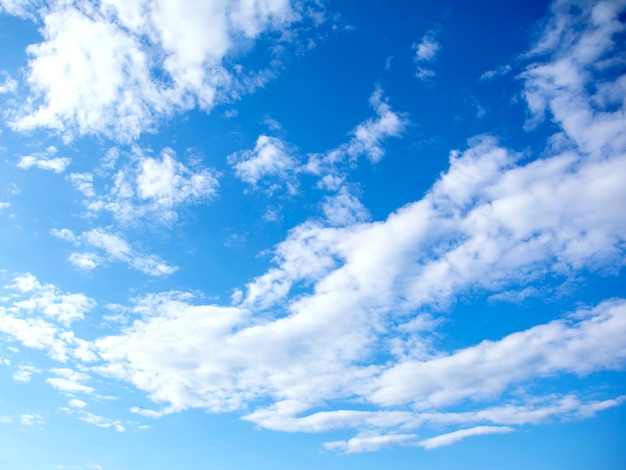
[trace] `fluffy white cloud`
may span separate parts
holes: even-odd
[[[540,160],[521,162],[518,155],[486,135],[473,139],[465,152],[451,152],[450,167],[421,200],[408,204],[382,221],[331,227],[309,221],[293,229],[275,251],[275,266],[249,284],[239,308],[201,305],[170,295],[139,300],[136,309],[144,315],[122,333],[99,339],[95,344],[105,363],[99,371],[131,382],[172,411],[194,405],[216,411],[241,407],[263,397],[274,402],[250,413],[244,418],[271,429],[315,431],[343,427],[376,431],[326,446],[345,451],[369,450],[396,443],[436,447],[471,435],[510,431],[510,426],[540,422],[550,416],[581,416],[622,402],[623,398],[592,402],[566,396],[531,398],[523,394],[504,404],[501,398],[534,382],[566,374],[582,376],[606,369],[622,370],[625,363],[626,301],[608,301],[560,319],[450,353],[434,349],[426,333],[438,323],[411,313],[446,307],[462,292],[497,292],[528,289],[536,279],[565,280],[583,270],[619,270],[624,262],[626,218],[617,201],[626,200],[626,149],[618,114],[608,110],[618,101],[603,103],[594,95],[563,87],[546,89],[560,101],[575,100],[577,109],[584,109],[591,129],[596,122],[608,126],[605,132],[578,133],[579,128],[568,124],[570,117],[554,107],[553,117],[564,128],[552,142],[567,140],[567,145],[551,145]],[[382,129],[399,129],[398,119],[385,126],[382,119],[357,128],[353,142],[319,159],[317,169],[348,157],[375,149]],[[329,401],[350,399],[369,404],[375,412],[341,411],[305,414]],[[404,431],[434,424],[450,426],[450,432],[424,440]],[[577,29],[580,40],[567,42],[577,51],[586,36],[613,24],[609,16],[602,16],[590,30]],[[530,64],[524,77],[530,86],[553,53]],[[585,68],[594,64],[580,62],[569,73],[583,84],[591,79]],[[460,403],[471,409],[466,414],[447,411]],[[193,327],[197,341],[182,340]],[[604,54],[612,51],[611,41],[604,41]],[[288,293],[296,286],[300,294],[291,300]],[[175,339],[162,349],[164,335]],[[374,95],[372,102],[383,108],[380,96]],[[385,363],[375,360],[384,352]]]
[[[177,159],[173,150],[166,148],[161,153],[160,158],[146,156],[137,148],[129,157],[129,161],[122,164],[120,168],[112,174],[105,172],[100,178],[105,180],[105,194],[99,194],[95,186],[94,175],[90,173],[74,173],[69,176],[69,180],[85,197],[84,203],[91,214],[97,214],[107,210],[118,220],[124,223],[136,223],[141,218],[148,216],[161,223],[170,223],[176,220],[181,207],[211,200],[217,192],[218,183],[216,171],[206,168],[190,168]],[[108,170],[115,169],[115,162],[110,162]]]
[[[4,287],[11,295],[2,299],[7,305],[0,305],[0,332],[30,348],[45,350],[51,358],[64,362],[71,358],[87,362],[93,361],[95,358],[88,342],[77,337],[69,328],[71,323],[82,319],[86,313],[95,307],[95,301],[81,294],[64,293],[51,284],[41,284],[33,275],[25,274],[14,278],[12,283]]]
[[[264,179],[278,180],[278,182],[272,181],[268,183],[267,191],[271,193],[280,186],[285,185],[288,192],[294,194],[297,188],[297,180],[294,175],[299,171],[299,163],[295,155],[295,149],[290,148],[288,144],[278,138],[265,135],[259,135],[254,150],[242,151],[228,156],[228,162],[234,167],[236,176],[244,181],[256,187],[259,182]]]
[[[87,404],[85,401],[73,398],[68,401],[68,406],[75,408],[81,409],[87,406]]]
[[[31,274],[18,276],[13,279],[13,284],[6,287],[14,288],[23,293],[31,293],[28,299],[15,301],[10,309],[12,312],[23,311],[31,312],[35,311],[43,313],[45,316],[50,317],[62,324],[68,325],[72,322],[84,318],[84,313],[92,310],[95,306],[95,302],[91,299],[82,294],[68,294],[62,293],[54,286],[50,284],[41,285]]]
[[[13,128],[20,130],[44,127],[56,130],[69,139],[76,135],[98,133],[123,141],[133,140],[143,131],[153,129],[160,119],[178,111],[197,107],[209,111],[218,102],[228,100],[263,84],[269,73],[239,72],[226,70],[222,60],[233,51],[241,51],[251,41],[266,33],[281,32],[306,15],[306,10],[297,13],[288,0],[239,0],[234,2],[223,0],[209,2],[161,0],[142,0],[130,4],[116,0],[65,2],[60,0],[46,3],[3,0],[0,8],[7,13],[35,19],[40,22],[43,41],[28,47],[30,57],[27,73],[32,95],[13,116]]]

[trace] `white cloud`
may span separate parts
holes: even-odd
[[[418,68],[415,75],[418,79],[422,80],[426,80],[434,77],[437,74],[431,69],[430,69],[423,67],[418,67]]]
[[[261,180],[270,180],[267,184],[267,191],[271,193],[280,186],[285,185],[288,192],[294,194],[297,190],[297,180],[295,176],[299,168],[299,163],[295,155],[295,150],[278,138],[265,135],[259,135],[254,150],[241,151],[229,156],[227,161],[234,167],[236,176],[244,181],[256,187]]]
[[[54,319],[62,324],[68,325],[72,322],[84,318],[84,313],[93,309],[96,305],[94,301],[82,294],[66,294],[62,293],[51,284],[42,285],[30,274],[18,276],[13,279],[13,284],[6,287],[14,288],[20,292],[25,293],[30,293],[30,297],[26,299],[13,302],[12,312],[18,310],[31,312],[35,311],[43,313],[46,316]]]
[[[419,443],[420,446],[426,449],[430,449],[450,445],[458,441],[472,436],[490,434],[499,434],[512,432],[514,429],[509,427],[477,426],[477,427],[455,431],[424,440]]]
[[[319,176],[321,180],[317,183],[318,188],[334,191],[339,189],[345,178],[341,173],[354,166],[359,157],[365,156],[373,163],[377,163],[384,155],[383,143],[390,137],[399,137],[405,130],[409,121],[402,115],[393,111],[384,98],[382,90],[378,87],[370,97],[369,101],[377,116],[359,123],[350,133],[351,137],[349,141],[327,152],[308,154],[306,163],[301,163],[295,147],[276,137],[260,135],[253,150],[239,151],[229,156],[228,161],[234,168],[237,176],[244,181],[256,187],[261,183],[264,189],[270,194],[283,185],[289,193],[294,194],[299,184],[298,175],[307,173]]]
[[[83,319],[84,313],[89,311],[95,307],[95,301],[81,294],[65,293],[50,284],[41,284],[32,274],[24,274],[14,278],[10,284],[3,287],[11,291],[11,296],[3,299],[7,306],[0,305],[0,331],[27,347],[46,351],[51,358],[60,361],[66,361],[71,357],[84,361],[89,362],[95,359],[89,345],[86,341],[76,337],[69,327],[72,322]]]
[[[105,363],[99,371],[130,382],[148,393],[152,400],[178,410],[193,406],[218,411],[241,408],[263,398],[271,403],[250,412],[245,418],[267,428],[310,431],[348,427],[358,431],[351,447],[344,441],[334,447],[341,450],[375,448],[395,441],[431,446],[493,429],[540,422],[550,416],[577,416],[621,403],[621,398],[591,402],[570,397],[530,397],[523,392],[528,385],[566,375],[584,376],[603,370],[623,370],[626,360],[626,300],[616,299],[550,322],[452,352],[435,350],[429,335],[436,322],[412,329],[413,313],[447,308],[462,293],[499,293],[530,288],[539,280],[565,281],[583,271],[617,272],[624,264],[626,214],[615,201],[626,200],[626,155],[622,129],[611,124],[605,132],[573,134],[579,127],[567,125],[570,116],[553,112],[555,125],[563,124],[562,136],[570,140],[567,146],[549,146],[541,159],[521,161],[516,153],[500,146],[494,138],[483,135],[471,141],[467,150],[450,153],[450,166],[421,200],[408,204],[384,220],[332,228],[310,220],[294,228],[275,250],[275,266],[249,284],[239,308],[195,304],[170,294],[138,300],[136,308],[141,317],[119,334],[98,339],[95,344]],[[585,109],[589,126],[618,119],[613,97],[607,112],[594,97],[566,87],[550,89],[558,103],[575,98],[577,109]],[[375,414],[360,414],[354,410],[338,410],[332,414],[306,413],[332,401],[356,400],[371,407]],[[409,430],[432,424],[446,424],[446,437],[417,441]],[[347,146],[337,153],[326,155],[317,168],[325,168],[347,156]],[[591,79],[581,64],[569,70],[582,83]],[[469,415],[448,411],[462,402]],[[527,67],[531,83],[539,66],[534,63]],[[516,399],[503,404],[503,397],[512,394]],[[289,293],[295,286],[299,294],[290,300]],[[385,354],[385,363],[375,362],[379,354]],[[169,338],[166,355],[161,345]],[[575,34],[588,34],[582,27]]]
[[[82,412],[78,419],[87,423],[103,428],[112,428],[119,432],[124,432],[126,430],[121,421],[112,419],[86,412]]]
[[[68,368],[51,369],[51,371],[60,377],[55,377],[46,379],[46,382],[54,388],[65,393],[82,393],[89,394],[93,393],[95,389],[82,383],[90,379],[90,375],[80,372],[78,372]]]
[[[20,422],[25,426],[29,426],[42,425],[46,423],[43,416],[37,413],[30,413],[28,414],[22,414],[20,417]]]
[[[24,169],[28,169],[32,167],[36,167],[40,169],[52,171],[56,173],[60,173],[64,171],[70,162],[70,158],[54,158],[42,159],[31,156],[22,156],[19,161],[17,165],[20,168]]]
[[[345,226],[369,220],[370,216],[369,212],[357,198],[344,186],[335,195],[326,197],[323,206],[323,211],[326,219],[332,226]]]
[[[4,77],[4,82],[0,83],[0,94],[12,93],[17,90],[17,81],[11,77],[5,72],[0,72],[0,77]]]
[[[505,65],[501,65],[493,69],[484,72],[480,77],[480,81],[489,81],[493,79],[498,77],[503,76],[511,72],[512,68],[509,64]]]
[[[26,383],[30,381],[33,374],[41,371],[35,367],[31,365],[20,365],[17,370],[13,375],[13,381],[21,383]]]
[[[435,60],[441,48],[441,46],[436,39],[436,33],[433,30],[425,35],[419,43],[414,43],[412,48],[416,51],[415,56],[415,60],[419,65],[416,72],[416,77],[421,80],[426,80],[434,77],[436,74],[433,69],[428,68],[423,65],[424,62],[431,62]]]
[[[415,434],[387,434],[389,435],[358,436],[345,441],[336,441],[324,443],[324,447],[329,450],[339,451],[345,453],[357,453],[377,451],[384,448],[401,445],[408,445],[413,444],[417,437]]]
[[[87,404],[85,401],[73,398],[68,401],[68,406],[75,408],[81,409],[87,406]]]
[[[68,177],[69,181],[73,184],[73,186],[87,197],[92,198],[96,196],[96,194],[93,185],[93,176],[89,173],[71,173]]]
[[[57,229],[53,228],[52,230],[51,228],[50,234],[58,238],[74,243],[76,243],[78,239],[74,233],[70,230],[65,228],[63,229]]]
[[[0,12],[24,18],[32,18],[31,12],[38,6],[39,2],[38,0],[0,0]]]
[[[89,271],[94,269],[99,266],[102,262],[102,260],[97,254],[88,252],[84,253],[79,253],[75,252],[71,253],[68,259],[71,264],[76,267],[80,269]]]
[[[146,417],[153,418],[159,418],[163,416],[164,414],[163,412],[147,409],[145,409],[141,407],[133,407],[129,410],[133,413],[141,415]]]
[[[413,45],[413,48],[416,52],[415,57],[416,61],[421,62],[426,61],[426,62],[434,60],[441,47],[439,43],[436,39],[434,32],[430,32],[424,36],[420,42]]]
[[[29,169],[33,167],[39,168],[39,169],[52,171],[56,173],[60,173],[64,171],[70,163],[72,159],[65,157],[52,157],[57,151],[55,147],[50,147],[43,152],[38,153],[34,155],[21,156],[17,164],[18,167],[22,169]]]
[[[129,158],[131,160],[112,175],[106,173],[102,176],[106,181],[104,186],[109,188],[106,194],[97,194],[94,183],[94,175],[87,173],[71,174],[69,178],[72,183],[86,198],[84,203],[91,214],[97,214],[103,211],[111,212],[116,219],[125,223],[137,223],[139,219],[150,215],[160,223],[172,223],[178,218],[178,209],[187,205],[210,201],[216,195],[218,186],[217,173],[207,168],[193,169],[178,161],[173,150],[166,148],[161,153],[160,159],[144,155],[138,148]]]
[[[1,213],[3,209],[10,207],[10,203],[4,202],[0,202],[0,211]]]
[[[583,151],[597,158],[623,151],[626,146],[626,119],[623,112],[623,100],[624,92],[623,79],[616,79],[608,72],[621,66],[615,60],[615,51],[619,49],[615,36],[626,27],[618,18],[623,6],[620,2],[589,3],[580,5],[581,11],[571,10],[568,2],[560,1],[551,6],[554,13],[541,38],[527,57],[537,60],[520,76],[525,80],[524,95],[530,112],[528,127],[534,127],[544,119],[548,110],[562,127],[567,139]],[[578,24],[582,30],[579,34],[574,34],[565,25]]]
[[[92,250],[98,250],[100,253],[88,252],[74,252],[69,256],[69,260],[72,265],[80,269],[87,270],[95,269],[106,261],[116,261],[126,263],[130,267],[149,275],[156,276],[168,275],[173,273],[179,268],[168,264],[155,255],[143,255],[134,250],[128,242],[119,235],[107,231],[101,228],[96,228],[78,235],[67,229],[52,229],[51,234],[59,238],[72,242],[77,245],[83,245]]]
[[[42,27],[43,42],[28,47],[30,58],[27,74],[32,93],[22,109],[15,111],[12,124],[18,130],[46,127],[59,131],[67,138],[85,134],[102,134],[121,141],[133,140],[144,130],[153,129],[161,118],[196,107],[209,112],[217,102],[231,99],[264,83],[267,72],[237,74],[224,68],[223,59],[233,51],[241,50],[251,41],[266,33],[285,31],[293,22],[306,18],[306,11],[295,12],[287,0],[214,1],[209,4],[198,2],[178,2],[170,0],[143,0],[129,4],[116,0],[107,0],[95,5],[87,1],[71,2],[55,1],[46,6],[5,1],[1,4],[5,12],[22,16],[37,17]]]
[[[347,163],[352,164],[361,156],[365,156],[373,163],[378,162],[384,155],[383,143],[387,138],[400,136],[406,129],[408,121],[402,114],[394,112],[384,98],[382,90],[378,87],[370,97],[369,101],[377,116],[366,120],[359,124],[351,133],[352,137],[349,142],[323,154],[311,154],[306,165],[306,171],[324,177],[332,176],[337,178],[337,167]]]

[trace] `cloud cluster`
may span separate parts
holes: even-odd
[[[119,152],[114,151],[109,153],[109,158],[105,159],[100,173],[73,173],[68,176],[69,181],[85,196],[84,204],[91,215],[96,215],[103,212],[110,212],[117,221],[127,224],[137,222],[140,218],[149,217],[160,223],[171,223],[177,219],[179,209],[185,206],[209,201],[215,196],[219,185],[216,172],[212,169],[186,165],[178,159],[174,151],[166,147],[158,158],[146,155],[140,149],[135,149],[124,160],[119,158]],[[112,184],[104,184],[102,190],[95,185],[103,178],[107,182],[110,177]]]
[[[325,443],[327,449],[343,452],[366,452],[398,444],[433,449],[473,436],[504,433],[552,419],[579,419],[626,402],[625,396],[595,395],[585,388],[585,377],[626,367],[626,299],[609,299],[532,327],[450,351],[440,350],[432,334],[440,325],[439,314],[464,294],[486,294],[495,299],[520,298],[587,272],[617,273],[625,265],[626,215],[621,203],[626,200],[626,131],[624,115],[626,88],[617,74],[599,74],[617,65],[615,34],[622,31],[623,2],[584,3],[576,10],[559,1],[521,76],[529,111],[529,129],[549,116],[558,129],[539,159],[525,159],[490,136],[477,136],[464,151],[451,151],[449,166],[421,199],[403,206],[383,220],[370,221],[367,211],[343,184],[344,168],[364,156],[375,162],[383,156],[383,139],[403,133],[407,121],[389,108],[378,89],[370,99],[377,116],[356,126],[348,143],[299,163],[292,148],[276,138],[259,136],[255,149],[230,157],[238,177],[253,185],[272,178],[293,183],[300,170],[318,175],[323,186],[336,192],[324,201],[325,221],[309,220],[293,228],[274,250],[273,267],[250,281],[232,305],[205,304],[186,292],[163,292],[136,297],[129,308],[135,320],[91,341],[79,340],[69,327],[96,304],[82,294],[66,294],[27,275],[18,276],[8,286],[7,306],[0,306],[0,331],[26,346],[45,350],[53,359],[83,363],[84,372],[60,367],[47,382],[64,393],[93,393],[88,372],[127,382],[148,394],[159,410],[130,409],[134,413],[155,418],[193,407],[216,412],[246,409],[244,419],[264,428],[292,432],[354,431],[353,438]],[[141,200],[154,212],[169,214],[178,205],[207,196],[214,186],[165,152],[160,160],[142,156],[116,174],[114,189],[99,197],[90,174],[75,174],[68,177],[85,196],[91,210],[135,215],[146,213],[135,201]],[[70,260],[83,268],[95,267],[103,259],[121,261],[152,275],[171,268],[154,257],[138,255],[121,237],[98,228],[78,235],[64,228],[53,235],[98,251],[73,254]],[[252,38],[268,27],[281,2],[264,3],[267,22],[217,3],[204,9],[228,13],[235,30]],[[117,18],[130,29],[146,27],[138,5],[150,11],[167,3],[141,3],[126,6],[108,1]],[[165,69],[184,71],[187,87],[193,90],[194,64],[205,61],[206,51],[198,56],[165,56]],[[580,390],[539,395],[537,384],[553,384],[561,376],[575,377]],[[123,431],[121,423],[81,411],[81,420]],[[433,60],[436,52],[432,38],[416,47],[419,60]],[[166,50],[176,49],[188,36],[160,38]],[[209,33],[210,50],[219,50],[219,31]],[[218,64],[230,45],[213,58]],[[79,15],[103,15],[100,10]]]
[[[64,293],[51,284],[41,284],[31,273],[14,277],[11,283],[3,287],[10,293],[10,297],[4,297],[5,305],[0,305],[0,332],[30,348],[44,350],[53,359],[64,362],[71,358],[83,362],[89,362],[96,359],[88,342],[76,336],[71,327],[72,323],[83,319],[85,314],[95,308],[96,302],[82,294]]]
[[[369,213],[356,197],[352,188],[346,184],[346,175],[356,164],[359,158],[366,157],[372,163],[377,163],[384,155],[384,144],[387,139],[400,136],[408,125],[408,119],[400,113],[393,111],[384,98],[382,89],[377,87],[368,102],[377,115],[358,124],[350,133],[351,138],[334,149],[321,153],[311,153],[304,156],[299,155],[296,147],[277,137],[259,135],[254,149],[236,152],[227,158],[237,177],[256,188],[262,187],[270,194],[280,188],[285,188],[289,194],[296,194],[300,183],[299,176],[306,174],[318,176],[317,188],[335,193],[326,197],[322,205],[323,212],[330,225],[346,225],[369,218]]]
[[[618,10],[598,6],[591,10],[579,9],[580,21],[592,20],[566,41],[535,53],[523,76],[531,111],[540,96],[560,129],[541,159],[526,161],[488,135],[475,138],[465,152],[451,152],[450,167],[423,198],[396,211],[384,221],[330,227],[311,221],[294,228],[275,251],[276,266],[250,283],[238,307],[203,306],[167,294],[140,299],[135,308],[146,313],[122,333],[97,340],[95,346],[106,363],[98,371],[133,383],[171,411],[193,406],[216,411],[234,409],[269,397],[274,403],[254,410],[245,417],[263,427],[292,431],[320,431],[348,427],[359,431],[354,441],[327,444],[332,448],[348,451],[371,450],[393,444],[412,443],[429,449],[473,435],[508,432],[515,426],[540,422],[551,417],[585,416],[624,401],[619,397],[598,402],[570,395],[529,398],[528,394],[515,395],[514,390],[531,390],[531,383],[566,374],[582,376],[606,369],[623,369],[626,353],[621,339],[626,331],[626,301],[617,298],[570,316],[450,353],[436,350],[426,333],[438,324],[421,312],[445,308],[464,292],[496,292],[532,286],[538,280],[566,280],[584,270],[618,270],[623,266],[626,218],[618,202],[626,199],[623,181],[626,169],[621,112],[612,111],[618,102],[615,76],[592,84],[588,70],[615,51],[611,40]],[[568,83],[580,83],[580,87],[556,86],[561,58],[573,56],[596,41],[603,45],[591,61],[575,62],[568,70]],[[373,411],[341,410],[306,414],[335,400],[367,403]],[[422,440],[411,431],[432,424],[449,426],[449,432]],[[170,343],[165,351],[161,346],[163,336],[186,338],[193,327],[196,339]],[[587,119],[573,123],[561,106],[572,106]],[[460,403],[471,410],[463,414],[449,410]],[[611,90],[613,100],[599,100],[601,90]]]
[[[307,9],[291,5],[288,0],[217,0],[209,2],[181,2],[173,0],[143,0],[130,3],[117,0],[67,2],[59,0],[44,3],[27,1],[2,0],[0,11],[32,19],[42,25],[40,31],[44,41],[28,47],[29,60],[26,76],[32,93],[19,109],[14,111],[12,125],[14,129],[25,130],[42,127],[57,131],[70,140],[74,135],[101,134],[119,141],[134,140],[143,131],[153,129],[160,118],[197,107],[208,112],[217,104],[263,85],[272,72],[244,71],[237,67],[227,69],[223,59],[235,57],[263,35],[276,33],[277,42],[290,26],[306,17]]]

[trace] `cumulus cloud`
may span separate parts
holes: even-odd
[[[297,189],[297,180],[295,175],[299,170],[299,163],[296,156],[296,151],[285,142],[275,137],[260,135],[253,150],[242,151],[228,156],[228,162],[234,167],[236,176],[242,180],[256,187],[261,180],[269,180],[267,184],[267,191],[271,193],[279,187],[285,185],[288,192],[294,194]]]
[[[125,223],[137,223],[140,218],[149,217],[160,223],[170,223],[177,220],[180,207],[209,201],[215,196],[219,184],[216,171],[206,168],[191,168],[177,159],[174,151],[166,147],[158,158],[148,156],[138,149],[128,156],[128,160],[123,163],[117,163],[120,167],[112,173],[106,172],[98,177],[99,183],[104,179],[104,191],[98,191],[95,184],[96,176],[90,173],[73,173],[68,176],[70,181],[85,197],[84,203],[90,213],[95,215],[104,212],[109,212],[119,221]],[[107,169],[115,170],[115,161]]]
[[[105,363],[98,371],[130,382],[148,393],[154,401],[176,410],[191,406],[217,411],[241,408],[262,397],[274,402],[251,411],[244,418],[269,429],[312,432],[348,427],[358,431],[354,440],[329,443],[327,447],[348,452],[409,443],[431,448],[473,435],[506,432],[516,425],[538,423],[550,417],[581,417],[595,409],[619,405],[624,399],[610,397],[599,402],[571,396],[534,397],[514,391],[564,375],[584,376],[603,370],[622,370],[625,364],[626,302],[622,299],[610,300],[556,320],[452,352],[437,351],[425,333],[438,325],[434,321],[415,326],[413,312],[448,308],[462,292],[498,293],[532,288],[537,279],[565,280],[584,270],[616,271],[623,266],[626,219],[617,201],[625,200],[626,157],[618,113],[610,111],[617,101],[603,102],[577,88],[544,86],[536,93],[554,93],[559,98],[547,107],[568,145],[548,147],[542,158],[522,161],[517,153],[501,146],[495,138],[483,135],[471,140],[466,151],[451,151],[449,167],[421,200],[408,204],[383,220],[332,227],[311,220],[294,228],[275,250],[275,266],[251,282],[237,308],[198,304],[171,294],[137,300],[136,312],[146,312],[121,334],[100,338],[95,344]],[[584,113],[591,129],[596,122],[606,125],[605,132],[579,132],[557,105],[571,99]],[[371,413],[347,409],[324,413],[310,412],[330,401],[352,399],[371,406]],[[561,53],[542,51],[524,73],[525,84],[535,84],[538,70]],[[185,337],[192,326],[200,343],[185,341],[169,347],[167,358],[159,346],[164,336]],[[427,430],[430,425],[447,426],[446,433],[418,439],[411,429]],[[614,26],[609,16],[602,16],[591,30],[576,29],[577,36],[595,35],[603,24]],[[583,83],[590,78],[585,69],[594,63],[579,63],[570,71]],[[462,402],[469,412],[459,414],[449,410]],[[367,149],[372,141],[355,133],[355,138]],[[607,39],[603,55],[615,50]],[[350,157],[347,144],[338,158]],[[382,351],[386,362],[376,361]]]
[[[41,284],[31,273],[14,277],[11,284],[3,286],[11,294],[6,298],[6,305],[0,305],[0,332],[21,343],[27,347],[46,351],[53,359],[64,362],[71,358],[89,362],[95,359],[88,342],[77,337],[69,327],[72,322],[84,319],[84,314],[95,307],[95,301],[81,294],[63,292],[51,284]]]
[[[214,1],[209,4],[166,0],[141,0],[130,5],[116,0],[106,0],[96,4],[86,1],[67,3],[60,0],[46,3],[4,0],[0,7],[4,12],[33,19],[41,25],[42,42],[28,46],[29,61],[26,74],[31,92],[30,96],[13,115],[12,125],[17,131],[42,127],[56,130],[68,139],[76,135],[101,134],[120,141],[128,141],[155,127],[160,119],[179,111],[198,108],[208,112],[218,103],[232,99],[263,84],[272,73],[264,70],[240,73],[226,68],[223,60],[234,51],[241,51],[251,41],[276,33],[275,41],[280,41],[281,32],[307,17],[307,10],[292,6],[288,0],[260,1]]]
[[[438,316],[464,294],[485,294],[497,301],[532,294],[537,282],[563,283],[585,272],[617,273],[624,265],[626,215],[618,202],[626,200],[626,149],[623,109],[625,91],[615,73],[596,83],[594,69],[616,52],[613,36],[619,29],[618,10],[605,3],[574,10],[554,7],[557,23],[549,22],[521,77],[534,125],[549,114],[559,130],[540,157],[524,159],[490,135],[472,138],[466,149],[451,152],[449,166],[422,198],[406,205],[382,220],[369,221],[333,168],[362,156],[381,158],[381,139],[402,132],[404,120],[390,110],[378,91],[371,100],[378,117],[357,126],[349,143],[312,160],[307,170],[319,175],[338,192],[326,200],[326,220],[309,220],[293,228],[274,250],[273,265],[236,294],[237,306],[204,303],[189,293],[165,292],[136,297],[130,308],[133,320],[81,347],[97,357],[89,372],[127,382],[148,394],[160,411],[131,408],[131,412],[153,417],[194,407],[216,412],[246,409],[244,419],[268,429],[307,433],[349,428],[356,434],[351,439],[325,443],[326,449],[360,453],[398,444],[434,448],[472,436],[510,432],[519,426],[541,423],[549,419],[580,419],[624,403],[626,397],[588,388],[585,378],[606,370],[622,371],[626,365],[626,299],[609,299],[543,323],[451,351],[437,349],[432,332],[439,327]],[[29,346],[47,350],[61,359],[76,357],[77,340],[59,339],[60,314],[42,312],[26,318],[13,298],[0,312],[0,330]],[[134,250],[120,237],[98,228],[79,236],[59,230],[57,236],[99,250],[100,256],[133,264]],[[164,160],[137,167],[133,183],[118,188],[156,199],[169,194],[154,168],[168,167]],[[8,286],[18,296],[39,297],[42,285],[31,276],[21,276]],[[534,395],[537,383],[552,385],[562,376],[576,382],[577,392]],[[66,369],[50,384],[68,392],[74,387],[89,387],[73,369]],[[86,412],[80,417],[95,425],[115,427],[115,422]],[[61,343],[63,355],[56,353],[49,338]],[[52,328],[48,335],[39,335],[34,326]],[[565,31],[562,24],[577,25]]]

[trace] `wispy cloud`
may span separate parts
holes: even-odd
[[[52,229],[51,234],[57,237],[85,247],[90,250],[95,250],[99,253],[90,252],[74,252],[69,257],[70,263],[79,269],[88,270],[94,269],[107,261],[114,261],[126,263],[130,267],[149,275],[156,276],[168,275],[174,273],[178,268],[168,264],[155,255],[144,255],[137,253],[121,235],[110,232],[102,228],[98,228],[76,235],[68,229]]]
[[[430,449],[450,445],[468,437],[489,434],[500,434],[512,432],[515,429],[508,427],[486,426],[478,426],[473,428],[465,429],[441,435],[421,441],[418,445],[426,449]]]

